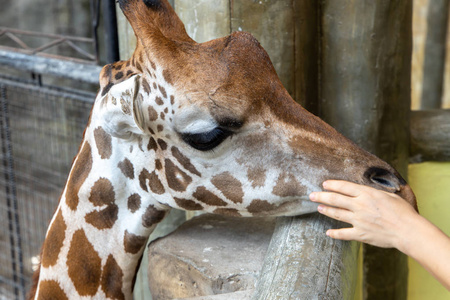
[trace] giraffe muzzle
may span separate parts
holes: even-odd
[[[397,194],[404,199],[409,203],[417,210],[418,210],[416,199],[414,194],[411,188],[398,172],[394,171],[390,171],[384,168],[376,167],[370,167],[364,174],[365,179],[368,185],[378,189]]]

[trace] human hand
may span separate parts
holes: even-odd
[[[382,191],[369,187],[345,181],[330,180],[323,183],[325,192],[315,192],[310,195],[311,201],[322,203],[318,208],[319,212],[331,218],[351,224],[352,228],[331,229],[327,231],[327,235],[335,239],[348,240],[354,240],[385,248],[393,247],[402,250],[405,235],[410,234],[415,218],[419,216],[412,206],[400,197],[394,194]]]

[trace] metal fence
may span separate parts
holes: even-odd
[[[2,21],[0,28],[0,299],[24,299],[31,283],[32,274],[39,264],[39,256],[47,228],[55,209],[88,120],[98,83],[98,76],[101,68],[97,65],[118,60],[118,51],[116,27],[115,2],[95,0],[35,1],[21,0],[6,2],[0,14]],[[45,3],[46,9],[40,9]],[[55,19],[49,22],[43,20]]]
[[[0,78],[1,101],[0,110],[1,151],[0,156],[0,250],[0,299],[22,299],[29,288],[31,276],[38,263],[40,250],[49,221],[53,214],[72,161],[77,152],[88,117],[94,96],[89,93],[78,93],[37,86],[33,84],[14,81]]]

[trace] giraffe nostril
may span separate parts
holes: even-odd
[[[404,179],[400,178],[390,171],[382,168],[376,167],[371,167],[365,172],[364,177],[370,182],[374,185],[390,192],[396,192],[400,191],[401,185],[404,185]]]

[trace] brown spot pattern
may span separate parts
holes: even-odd
[[[141,199],[140,195],[135,193],[130,196],[129,196],[127,204],[128,209],[133,213],[135,213],[140,208],[141,204]]]
[[[134,179],[134,169],[133,165],[129,159],[126,158],[118,164],[118,166],[121,171],[127,178]]]
[[[102,127],[99,127],[94,130],[94,136],[96,143],[99,155],[100,155],[102,159],[109,159],[112,153],[112,151],[111,136],[107,133],[106,133]]]
[[[165,159],[165,170],[167,182],[170,188],[175,191],[184,192],[189,184],[192,182],[192,178],[183,171],[176,166],[171,160],[167,159]]]
[[[193,211],[202,210],[204,209],[202,205],[192,200],[187,199],[183,199],[175,197],[174,198],[174,199],[177,205],[181,208],[189,211]]]
[[[156,121],[158,118],[158,114],[156,110],[151,106],[148,107],[149,120],[152,121]]]
[[[120,100],[121,108],[124,114],[129,115],[131,115],[131,112],[129,103],[127,103],[122,97]]]
[[[39,293],[36,299],[43,300],[68,300],[67,296],[60,286],[59,283],[53,280],[45,280],[41,282],[40,281],[39,289]]]
[[[114,204],[110,204],[105,208],[99,211],[95,211],[88,213],[85,217],[86,222],[90,224],[100,230],[107,229],[109,229],[113,227],[118,218],[118,206]]]
[[[147,146],[147,149],[150,150],[154,150],[156,153],[156,151],[158,148],[157,144],[154,138],[152,137],[150,137],[149,142]]]
[[[75,232],[72,239],[67,259],[68,273],[77,291],[80,296],[93,296],[95,295],[100,284],[101,270],[101,259],[90,242],[87,238],[84,231],[81,229]]]
[[[67,228],[63,218],[61,210],[60,209],[47,234],[43,247],[42,254],[42,258],[41,262],[43,267],[47,268],[56,264],[57,260],[65,238],[65,232]]]
[[[96,181],[91,189],[91,191],[89,199],[90,202],[97,206],[107,205],[114,202],[115,200],[115,194],[114,189],[111,183],[108,179],[104,178],[101,178]]]
[[[199,187],[198,187],[193,195],[195,198],[204,203],[213,206],[225,206],[228,204],[227,203],[211,192],[206,189],[205,187],[201,186]]]
[[[183,167],[187,170],[193,174],[197,175],[197,176],[201,177],[201,175],[195,167],[195,166],[191,164],[190,160],[180,152],[178,148],[174,147],[172,147],[171,150],[172,154]]]
[[[139,176],[140,187],[145,191],[148,192],[147,181],[150,177],[150,174],[147,169],[144,168],[141,172]]]
[[[159,146],[161,149],[161,150],[165,151],[167,148],[167,144],[164,140],[160,139],[158,139],[157,142]]]
[[[143,71],[143,70],[139,62],[136,61],[135,64],[136,67],[139,71],[141,74]]]
[[[147,94],[150,94],[151,92],[151,88],[148,82],[145,78],[143,78],[142,83],[144,90]]]
[[[172,77],[170,71],[169,72],[166,68],[165,70],[163,70],[162,74],[164,78],[164,80],[168,83],[172,85],[173,84]]]
[[[164,186],[162,184],[158,176],[154,170],[150,175],[149,180],[150,189],[155,193],[158,194],[164,194],[165,192]]]
[[[112,228],[118,218],[118,207],[115,203],[115,194],[114,189],[111,183],[107,178],[101,178],[97,180],[91,190],[89,201],[96,206],[101,206],[106,205],[106,208],[99,211],[95,211],[88,213],[85,217],[86,222],[101,230],[106,229]]]
[[[162,132],[164,129],[163,125],[159,124],[157,126],[157,130],[158,132]],[[164,148],[163,150],[165,150]]]
[[[123,282],[123,272],[117,262],[112,255],[109,255],[105,264],[102,275],[101,280],[101,287],[106,296],[107,297],[113,299],[124,300],[125,296],[122,290]]]
[[[251,203],[247,208],[248,212],[252,213],[256,213],[265,212],[273,210],[276,206],[275,205],[268,202],[269,201],[256,199],[251,202]]]
[[[146,237],[137,235],[130,233],[126,230],[124,236],[124,246],[125,250],[127,253],[136,254],[140,251],[145,244],[147,240],[147,238]]]
[[[92,157],[91,148],[88,142],[85,142],[84,146],[78,156],[68,181],[66,193],[66,203],[69,208],[73,210],[76,210],[79,201],[78,194],[80,188],[88,176],[91,170],[92,166]]]
[[[228,216],[235,216],[240,217],[241,215],[238,211],[238,210],[230,208],[218,208],[214,210],[213,213]]]
[[[162,221],[165,216],[166,212],[161,210],[156,209],[153,205],[149,205],[146,210],[146,211],[142,217],[142,223],[144,227],[148,228]]]
[[[272,193],[276,195],[281,197],[296,196],[302,193],[305,189],[296,179],[292,174],[290,174],[283,172],[279,177],[275,186],[273,189]]]
[[[249,181],[251,181],[252,185],[253,188],[260,187],[264,186],[264,185],[266,178],[266,172],[263,168],[257,167],[252,168],[252,167],[248,169],[247,174]]]
[[[165,88],[159,85],[158,86],[158,87],[163,97],[163,98],[167,98],[167,94]]]
[[[158,194],[163,194],[165,193],[165,189],[158,176],[154,170],[151,174],[147,169],[144,168],[141,173],[140,172],[139,179],[140,185],[142,189],[148,192],[147,181],[149,182],[149,186],[152,192]]]
[[[170,102],[172,106],[174,103],[174,97],[172,94],[170,97]]]
[[[119,80],[124,76],[123,72],[117,72],[115,75],[115,79],[118,80]]]
[[[225,172],[220,174],[213,177],[211,181],[215,187],[219,189],[224,195],[226,197],[230,200],[235,203],[242,203],[244,194],[241,182],[234,178],[229,172]]]
[[[161,170],[162,168],[162,164],[160,160],[158,159],[156,159],[155,162],[155,169],[157,170]]]
[[[160,106],[164,104],[164,101],[160,98],[162,97],[157,96],[155,100],[156,104],[160,105]]]

